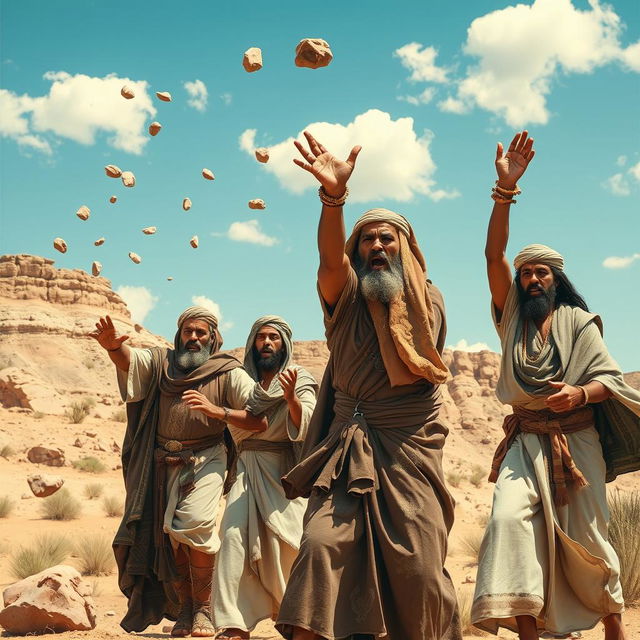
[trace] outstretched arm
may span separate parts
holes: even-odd
[[[509,215],[511,203],[495,201],[489,224],[485,252],[489,284],[493,302],[499,317],[504,308],[508,292],[512,282],[511,268],[506,256],[506,250],[509,232]],[[503,144],[498,142],[495,162],[498,178],[497,187],[507,192],[515,190],[518,179],[523,175],[529,163],[535,155],[533,148],[533,139],[528,137],[527,130],[515,135],[510,145],[507,153],[503,156]],[[509,196],[504,196],[503,200],[510,200]]]
[[[197,390],[192,389],[184,392],[181,399],[192,409],[201,412],[207,416],[215,419],[220,420],[239,428],[254,432],[261,432],[266,430],[268,426],[268,422],[265,415],[255,416],[245,410],[230,409],[218,406],[209,401],[207,397]]]
[[[344,251],[346,239],[342,206],[329,206],[323,205],[318,230],[318,245],[320,257],[318,276],[319,288],[325,302],[331,307],[337,303],[347,281],[349,266],[349,260]],[[355,165],[356,159],[361,149],[360,145],[353,148],[346,162],[340,161],[333,155],[309,133],[304,131],[309,147],[308,151],[296,140],[294,144],[306,162],[294,158],[294,163],[315,176],[323,188],[327,196],[340,199],[345,193],[347,184]]]
[[[96,331],[89,334],[92,337],[107,351],[110,358],[115,365],[124,372],[128,372],[131,358],[130,349],[124,342],[129,339],[129,335],[116,336],[116,330],[109,315],[100,318],[96,325]]]

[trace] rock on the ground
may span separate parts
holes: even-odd
[[[9,586],[3,593],[4,608],[0,613],[0,625],[9,633],[24,634],[49,632],[80,631],[93,630],[96,626],[96,611],[91,595],[92,587],[84,581],[76,569],[66,565],[57,565]]]
[[[64,479],[59,476],[53,476],[41,474],[32,474],[27,477],[27,481],[33,493],[36,497],[48,497],[60,489],[64,483]]]
[[[59,448],[54,449],[38,446],[30,448],[27,452],[27,457],[29,461],[33,463],[44,464],[48,466],[60,467],[65,465],[65,460],[64,451]]]

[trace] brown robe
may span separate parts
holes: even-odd
[[[161,404],[165,404],[170,395],[181,396],[186,389],[197,389],[209,397],[220,392],[220,379],[223,374],[241,365],[239,361],[228,354],[215,353],[202,365],[185,377],[173,364],[174,350],[151,349],[153,360],[153,373],[151,385],[144,401],[126,403],[128,421],[122,449],[122,460],[126,497],[123,517],[113,542],[113,547],[118,569],[118,585],[128,600],[128,610],[120,625],[127,631],[143,631],[149,625],[159,623],[164,617],[175,621],[179,610],[178,601],[172,582],[178,579],[173,556],[166,534],[158,537],[155,524],[159,520],[154,510],[156,503],[156,490],[154,455],[159,424]],[[223,432],[227,435],[228,455],[232,459],[235,448],[223,422],[211,420],[191,411],[192,419],[185,421],[185,428],[191,437],[207,424],[209,436]],[[198,424],[187,424],[194,420]]]
[[[461,638],[455,591],[444,565],[448,532],[453,522],[454,503],[445,486],[441,462],[447,427],[437,419],[441,401],[439,388],[424,380],[392,388],[384,365],[374,325],[354,270],[350,270],[349,279],[332,314],[325,308],[326,337],[331,354],[304,448],[302,462],[282,479],[288,497],[309,496],[300,552],[293,568],[275,628],[291,639],[293,626],[309,629],[329,640],[363,634],[395,640],[457,640]],[[444,305],[439,291],[429,283],[429,291],[435,310],[435,333],[438,350],[442,350],[445,337]]]

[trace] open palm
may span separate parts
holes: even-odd
[[[499,185],[507,188],[513,188],[519,179],[524,173],[535,154],[533,147],[533,138],[528,137],[528,132],[524,131],[516,134],[513,139],[506,154],[503,157],[503,145],[498,142],[495,163],[498,176],[498,181]]]
[[[306,162],[296,159],[292,160],[296,164],[316,177],[328,195],[339,197],[343,195],[348,181],[353,171],[357,157],[361,149],[360,145],[354,147],[346,161],[339,160],[334,156],[309,133],[305,131],[304,134],[309,145],[309,151],[299,141],[293,141],[296,147]]]

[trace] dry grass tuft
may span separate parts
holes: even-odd
[[[89,414],[88,408],[81,402],[77,402],[72,404],[70,408],[65,411],[65,415],[71,423],[76,424],[82,423],[83,421]]]
[[[106,471],[107,467],[100,460],[95,457],[91,456],[87,456],[78,460],[72,461],[72,467],[78,470],[91,473],[102,473]]]
[[[464,476],[461,472],[457,471],[449,471],[446,475],[446,480],[452,487],[458,488]]]
[[[10,457],[14,456],[16,452],[14,448],[9,444],[6,444],[1,447],[0,448],[0,457],[2,457],[8,460]]]
[[[638,526],[640,522],[640,491],[625,493],[617,491],[609,496],[608,501],[610,510],[609,539],[620,560],[621,568],[620,578],[626,606],[630,606],[640,601],[640,530]]]
[[[101,497],[104,489],[103,485],[99,483],[91,483],[84,486],[84,494],[89,500]]]
[[[9,496],[0,496],[0,518],[7,518],[11,513],[15,505]]]
[[[33,546],[19,549],[11,556],[9,569],[12,575],[18,579],[22,579],[63,562],[71,552],[72,546],[67,537],[45,534],[35,539]]]
[[[125,407],[118,407],[112,414],[111,419],[116,422],[124,423],[127,422],[127,415]]]
[[[107,516],[110,517],[119,517],[123,515],[123,510],[124,508],[122,500],[116,496],[106,496],[103,500],[103,507]]]
[[[58,520],[70,520],[78,518],[82,510],[79,502],[69,493],[68,489],[63,487],[52,495],[42,500],[41,511],[43,519]]]
[[[476,487],[480,487],[482,483],[486,480],[488,474],[485,468],[475,464],[468,478],[470,483]]]
[[[484,534],[483,530],[474,530],[467,530],[460,534],[458,539],[460,550],[463,553],[473,559],[474,563],[477,563],[481,544]]]
[[[467,589],[457,591],[457,596],[459,611],[461,626],[463,635],[472,635],[483,636],[485,633],[471,624],[471,612],[473,600],[473,595],[471,591]]]
[[[115,562],[110,539],[100,533],[80,538],[75,547],[77,556],[79,560],[80,572],[84,575],[100,576],[109,575],[112,571]]]

